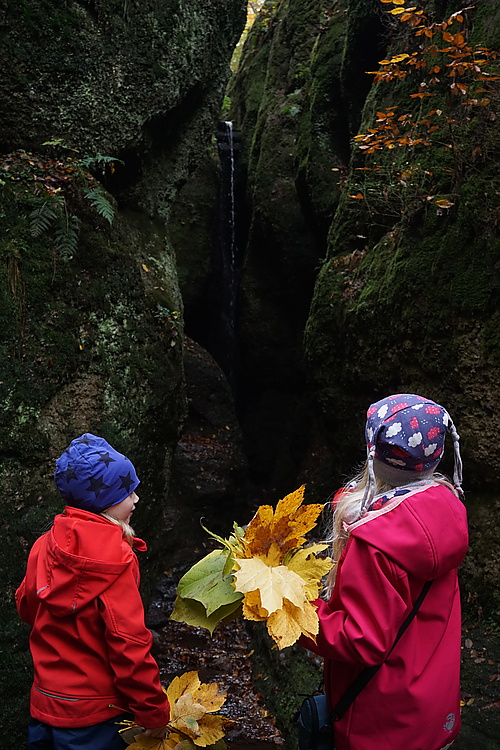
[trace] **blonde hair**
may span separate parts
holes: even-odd
[[[349,537],[349,531],[345,528],[359,519],[363,515],[361,509],[366,487],[368,483],[368,465],[366,461],[359,473],[350,482],[346,484],[345,491],[341,493],[334,507],[331,527],[326,540],[330,547],[330,555],[333,561],[333,566],[326,579],[324,591],[325,595],[330,596],[335,583],[340,557]],[[447,487],[458,497],[458,492],[448,479],[442,474],[434,473],[427,481],[442,484]],[[375,496],[383,494],[403,484],[391,485],[383,482],[375,474]],[[411,484],[418,480],[413,479],[406,484]]]
[[[133,528],[129,524],[122,520],[116,518],[111,515],[105,511],[104,511],[99,514],[106,519],[122,528],[123,537],[128,544],[132,547],[133,545],[133,540],[135,536],[135,532]]]

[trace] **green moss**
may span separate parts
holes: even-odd
[[[500,279],[500,243],[497,214],[498,170],[498,89],[493,82],[488,88],[489,106],[465,108],[458,100],[448,101],[444,88],[436,100],[451,121],[445,140],[443,126],[433,146],[408,149],[384,149],[366,157],[354,150],[350,172],[329,233],[328,260],[318,277],[306,331],[306,354],[316,386],[316,397],[329,446],[345,444],[338,457],[346,472],[357,454],[355,434],[342,412],[363,414],[366,404],[392,390],[421,391],[442,402],[455,405],[457,424],[463,423],[463,449],[468,481],[482,487],[486,474],[494,485],[500,483],[500,474],[488,458],[487,423],[494,430],[499,354],[497,326]],[[408,98],[416,83],[408,77],[401,82],[374,85],[363,110],[362,133],[374,124],[376,112],[394,104],[418,118],[429,109]],[[498,9],[488,2],[472,31],[475,40],[482,39],[487,15],[494,18]],[[387,55],[401,51],[402,39],[397,37]],[[489,404],[482,413],[477,404]],[[450,142],[455,148],[442,150]]]

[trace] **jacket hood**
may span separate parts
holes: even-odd
[[[432,580],[458,567],[466,554],[468,543],[468,534],[466,512],[464,505],[449,488],[441,484],[433,483],[412,490],[406,495],[394,499],[377,511],[370,511],[361,519],[349,527],[350,533],[376,547],[411,575],[421,580]]]
[[[121,527],[96,514],[67,506],[64,513],[56,516],[51,530],[42,538],[46,546],[46,555],[39,555],[36,576],[36,588],[38,596],[54,615],[61,617],[71,614],[80,609],[105,591],[135,559],[134,551],[123,538]],[[147,546],[138,538],[134,543],[134,549],[144,550]]]

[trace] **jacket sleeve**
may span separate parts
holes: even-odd
[[[39,603],[36,595],[36,570],[38,562],[39,551],[44,541],[45,535],[42,535],[34,544],[28,557],[26,573],[20,585],[15,593],[15,600],[17,611],[22,620],[33,627],[35,620]]]
[[[319,632],[315,642],[302,636],[299,644],[325,658],[363,667],[382,663],[393,644],[400,626],[412,605],[407,574],[374,547],[361,540],[351,537],[345,550],[332,596],[329,602],[317,599],[314,603],[318,608]]]
[[[147,728],[157,728],[167,723],[169,719],[169,702],[161,687],[158,666],[151,654],[152,635],[146,627],[144,620],[144,609],[137,583],[137,563],[134,559],[123,573],[100,597],[100,609],[106,630],[106,640],[110,663],[115,675],[115,687],[128,699],[128,707],[138,724]]]
[[[15,593],[15,599],[17,611],[23,621],[32,626],[34,621],[33,615],[30,610],[28,604],[28,600],[26,592],[26,577],[25,577],[18,588]]]

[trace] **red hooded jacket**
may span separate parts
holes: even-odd
[[[136,554],[123,537],[121,528],[101,516],[68,506],[63,513],[55,517],[52,529],[37,540],[30,553],[25,577],[16,593],[16,604],[21,618],[31,626],[30,645],[34,666],[34,681],[31,692],[30,707],[32,717],[55,727],[83,727],[95,724],[130,710],[138,724],[147,728],[155,728],[166,724],[169,718],[169,704],[160,684],[158,667],[150,652],[152,637],[144,622],[144,610],[139,591],[139,568]],[[143,551],[147,548],[141,539],[135,539],[133,548]]]
[[[329,602],[317,600],[320,628],[316,644],[303,637],[300,644],[325,657],[325,686],[331,706],[335,705],[363,667],[384,663],[341,719],[334,724],[336,750],[440,750],[454,740],[460,729],[460,663],[461,621],[457,569],[467,551],[468,537],[465,507],[445,485],[431,483],[391,500],[379,510],[370,512],[349,527],[350,536],[340,560],[335,586]],[[433,583],[416,616],[390,655],[398,630],[428,579]]]

